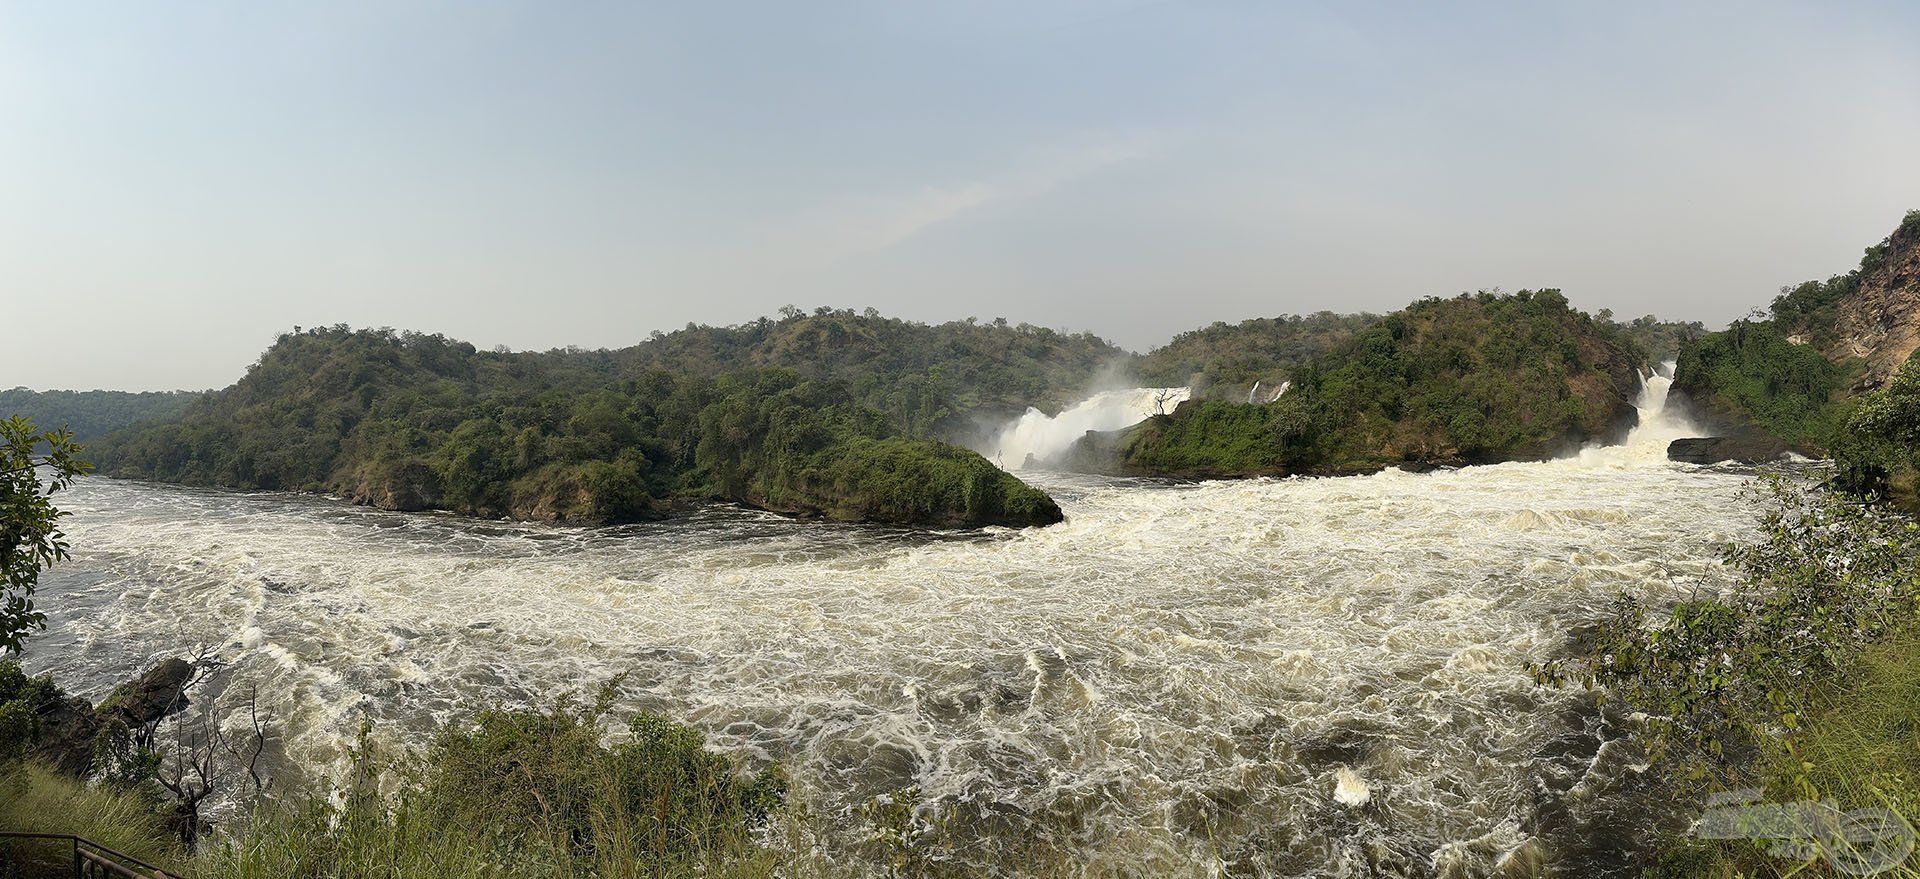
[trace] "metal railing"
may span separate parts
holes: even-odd
[[[81,837],[69,834],[58,834],[0,831],[0,840],[6,840],[8,853],[12,854],[13,840],[46,840],[67,843],[71,850],[72,875],[77,879],[185,879],[179,875]]]

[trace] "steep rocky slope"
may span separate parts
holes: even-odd
[[[1866,364],[1859,386],[1870,389],[1885,384],[1916,350],[1920,350],[1920,211],[1913,211],[1887,240],[1870,250],[1853,277],[1851,293],[1833,301],[1831,316],[1809,315],[1791,330],[1791,339],[1808,340],[1817,332],[1821,338],[1821,352],[1832,361],[1859,358]]]

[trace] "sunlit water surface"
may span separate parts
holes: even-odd
[[[913,785],[952,811],[957,857],[1010,874],[1026,863],[1068,863],[1091,874],[1157,873],[1179,863],[1202,875],[1482,875],[1512,857],[1581,863],[1550,830],[1614,773],[1601,742],[1612,734],[1575,693],[1535,686],[1522,664],[1555,654],[1621,590],[1660,598],[1726,586],[1717,547],[1754,527],[1754,506],[1740,474],[1672,465],[1622,449],[1566,461],[1365,477],[1172,484],[1027,474],[1061,501],[1069,521],[1047,529],[941,534],[806,523],[722,507],[666,523],[584,529],[394,514],[301,495],[229,493],[88,478],[65,496],[74,555],[41,585],[50,630],[34,639],[26,662],[93,697],[161,657],[208,644],[231,663],[226,680],[257,684],[297,761],[335,760],[367,716],[388,734],[413,741],[487,703],[532,704],[627,673],[628,706],[660,710],[705,732],[715,746],[755,761],[780,760],[819,812],[840,816],[875,796]]]

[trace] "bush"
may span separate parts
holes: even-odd
[[[764,826],[785,795],[786,781],[776,768],[743,777],[731,759],[707,751],[699,734],[654,715],[642,714],[628,722],[625,741],[603,744],[601,726],[607,712],[606,699],[580,708],[564,703],[546,711],[483,711],[473,728],[443,733],[427,752],[421,799],[433,821],[441,826],[496,827],[503,843],[515,847],[553,843],[579,854],[617,853],[625,860],[651,862],[668,857],[724,849],[746,843],[751,832]]]

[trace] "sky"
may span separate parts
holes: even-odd
[[[333,323],[439,332],[489,348],[621,347],[685,325],[745,322],[786,305],[867,308],[922,321],[999,317],[1097,334],[1142,352],[1195,325],[1286,313],[1393,309],[1424,295],[1559,286],[1579,308],[1725,324],[1794,282],[1843,272],[1920,202],[1920,11],[1915,2],[1285,3],[1244,0],[986,0],[982,2],[378,2],[0,3],[0,387],[194,389],[230,385],[282,330]]]

